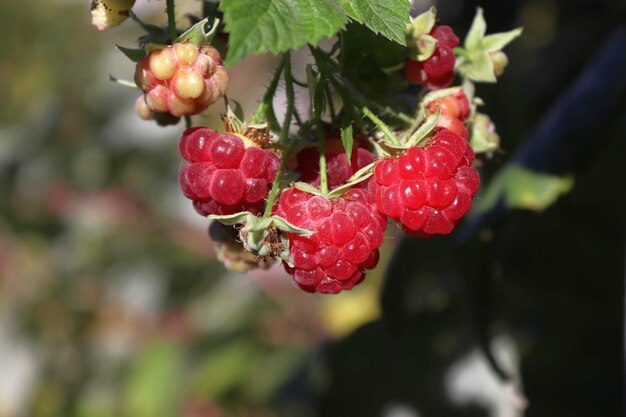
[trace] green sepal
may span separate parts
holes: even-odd
[[[128,87],[136,89],[139,88],[135,83],[134,81],[133,81],[122,79],[117,78],[109,74],[109,79],[110,81],[125,87]]]
[[[427,11],[419,15],[412,20],[410,24],[408,24],[406,32],[407,36],[407,44],[410,45],[412,41],[422,34],[429,34],[435,25],[436,21],[436,10],[435,6],[431,6]]]
[[[346,153],[346,157],[348,162],[350,164],[353,147],[353,128],[351,123],[346,127],[341,129],[341,138],[342,144]]]
[[[496,33],[485,36],[482,40],[481,49],[488,52],[496,52],[501,50],[511,42],[522,34],[523,28],[520,27],[507,32]]]
[[[480,51],[473,51],[471,54],[471,59],[469,60],[461,58],[458,62],[457,69],[459,72],[469,79],[476,82],[487,82],[492,83],[497,81],[497,80],[494,70],[493,62],[488,52]]]
[[[211,43],[217,31],[220,21],[218,18],[207,17],[192,26],[177,38],[174,43],[190,43],[199,47]]]
[[[292,266],[289,251],[289,242],[285,233],[292,233],[305,236],[311,236],[314,232],[300,228],[290,223],[286,220],[278,216],[262,217],[258,217],[249,212],[240,212],[229,215],[213,215],[207,216],[211,219],[219,221],[227,225],[232,225],[239,224],[243,226],[239,229],[239,237],[243,245],[245,250],[261,257],[279,257]]]
[[[434,101],[438,99],[443,98],[456,93],[461,90],[462,90],[462,86],[454,86],[456,87],[451,87],[443,89],[435,90],[430,92],[423,97],[422,102],[425,106]]]
[[[301,191],[311,194],[325,197],[324,193],[319,189],[312,185],[304,182],[296,182],[292,184],[293,187]]]
[[[133,62],[137,62],[144,58],[147,54],[145,49],[141,48],[140,49],[128,48],[116,44],[116,48],[120,51],[128,58]]]
[[[329,193],[328,198],[337,198],[341,196],[355,185],[367,179],[372,175],[373,175],[376,162],[373,162],[368,165],[360,169],[356,172],[348,179],[346,183],[341,186],[336,188]]]
[[[561,196],[569,192],[574,186],[574,176],[558,176],[534,171],[513,163],[503,168],[495,177],[482,197],[477,203],[473,215],[484,213],[492,208],[502,199],[507,207],[511,209],[525,209],[535,211],[543,211],[555,202]]]
[[[400,145],[400,141],[398,139],[387,125],[375,115],[366,107],[363,107],[362,110],[363,114],[371,120],[382,132],[389,143],[397,145]]]
[[[469,30],[466,36],[464,44],[466,50],[470,50],[481,49],[481,43],[486,31],[486,22],[483,15],[483,8],[478,7],[475,15]]]
[[[487,115],[480,113],[475,113],[470,139],[470,143],[475,153],[491,153],[498,150],[500,146],[500,138],[496,131],[495,126],[491,120]]]
[[[432,114],[426,117],[425,121],[420,126],[411,136],[408,140],[406,144],[407,147],[420,146],[424,145],[425,140],[436,126],[441,116],[441,110],[439,109],[436,114]]]
[[[458,57],[456,69],[463,77],[479,82],[495,82],[498,75],[502,73],[503,67],[499,69],[497,74],[495,70],[492,55],[498,52],[516,38],[520,36],[522,32],[522,28],[517,28],[511,31],[485,35],[486,29],[486,23],[483,15],[483,11],[479,6],[473,21],[464,43],[464,48],[455,48],[454,51]]]
[[[432,36],[428,34],[422,34],[416,39],[415,46],[416,46],[414,50],[412,49],[408,57],[413,60],[424,61],[428,59],[434,54],[437,44],[437,39]]]

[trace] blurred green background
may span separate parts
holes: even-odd
[[[0,417],[333,416],[437,417],[442,416],[616,416],[621,407],[621,334],[624,267],[626,108],[622,82],[616,104],[577,150],[569,162],[552,173],[573,175],[575,188],[543,213],[515,210],[483,225],[460,246],[453,237],[406,241],[390,226],[380,265],[356,290],[334,297],[309,295],[295,289],[280,268],[243,275],[223,270],[205,233],[209,222],[196,214],[178,189],[177,175],[180,163],[176,142],[184,126],[161,128],[135,117],[134,102],[139,92],[109,82],[109,74],[132,80],[133,64],[115,50],[115,43],[132,47],[142,32],[132,21],[102,34],[90,25],[88,0],[52,0],[44,2],[1,2],[0,7],[0,241]],[[478,87],[499,130],[504,150],[483,168],[483,188],[532,134],[536,126],[624,19],[624,1],[464,1],[437,1],[441,20],[463,35],[478,3],[484,7],[490,33],[524,25],[524,36],[507,50],[511,63],[499,85]],[[268,79],[273,57],[250,57],[234,68],[229,94],[250,112]],[[138,0],[136,13],[156,24],[164,20],[164,1]],[[500,382],[485,356],[487,345],[501,367],[521,380],[522,388]],[[221,109],[194,118],[194,124],[215,126]],[[200,1],[178,1],[180,14],[200,11]]]

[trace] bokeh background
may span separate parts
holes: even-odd
[[[467,31],[477,5],[483,6],[490,33],[524,25],[524,35],[507,49],[511,63],[498,85],[480,85],[478,91],[501,136],[503,150],[482,168],[482,196],[499,173],[513,162],[541,172],[574,178],[574,188],[545,210],[511,209],[500,203],[487,212],[473,217],[453,235],[429,240],[403,239],[394,227],[389,228],[379,267],[355,290],[335,296],[309,295],[295,289],[280,268],[246,274],[227,272],[217,260],[207,234],[208,221],[196,215],[178,190],[177,173],[181,163],[176,142],[184,126],[161,128],[136,118],[133,107],[138,91],[109,82],[109,75],[132,80],[133,65],[115,49],[115,43],[133,47],[142,30],[130,22],[102,34],[90,25],[89,0],[0,2],[0,359],[0,417],[215,417],[246,416],[429,417],[476,416],[587,417],[619,415],[622,408],[622,332],[626,210],[626,101],[625,97],[626,57],[625,1],[609,0],[436,1],[440,19],[462,35]],[[233,68],[230,95],[251,113],[276,61],[272,56],[250,57]],[[164,22],[164,0],[137,0],[136,14],[154,23]],[[217,127],[220,107],[194,119],[194,123]],[[200,1],[180,0],[178,15],[200,11]],[[423,11],[431,2],[419,1],[416,8]]]

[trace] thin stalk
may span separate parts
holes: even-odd
[[[287,103],[286,111],[283,123],[279,135],[279,143],[284,146],[287,141],[290,127],[295,107],[295,100],[293,84],[293,79],[291,73],[291,57],[289,51],[284,54],[282,66],[284,75]],[[292,141],[282,158],[280,166],[273,183],[269,194],[264,213],[264,217],[271,216],[274,203],[280,189],[280,184],[296,141]]]
[[[184,118],[186,130],[190,128],[192,124],[191,121],[191,117],[189,115],[185,115]]]
[[[318,138],[319,163],[320,173],[320,189],[323,194],[327,195],[329,192],[327,172],[327,168],[325,146],[325,139],[322,124],[319,118],[316,121],[316,127]]]
[[[176,28],[175,5],[175,0],[166,0],[166,8],[168,24],[168,27],[171,39],[172,44],[178,37],[178,32]]]
[[[273,77],[267,89],[257,110],[252,119],[251,124],[260,123],[264,119],[268,119],[272,118],[274,120],[267,120],[272,124],[278,125],[278,121],[276,119],[272,109],[273,107],[272,103],[285,65],[285,61],[283,59],[276,69]]]

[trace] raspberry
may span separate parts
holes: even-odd
[[[250,141],[235,134],[229,133],[221,134],[208,128],[191,128],[186,130],[180,138],[179,151],[182,157],[190,163],[183,166],[179,174],[179,184],[184,195],[193,201],[195,210],[203,216],[214,214],[231,214],[242,211],[250,211],[256,215],[263,210],[266,197],[278,170],[279,160],[275,153],[253,146],[246,146]]]
[[[362,281],[365,276],[364,269],[374,268],[378,261],[378,248],[382,243],[387,222],[385,217],[378,212],[370,192],[365,189],[351,189],[341,197],[333,199],[307,193],[294,188],[288,188],[282,193],[276,208],[275,213],[295,225],[317,233],[309,237],[288,233],[290,253],[294,266],[284,265],[294,284],[306,292],[335,293],[350,289]]]
[[[453,94],[434,100],[427,105],[427,110],[434,113],[441,110],[441,116],[436,127],[448,129],[467,140],[469,139],[469,131],[463,122],[469,116],[470,110],[469,102],[464,92],[461,90]]]
[[[357,171],[375,161],[375,156],[359,141],[358,145],[353,148],[350,164],[348,162],[345,150],[340,139],[334,138],[326,141],[326,159],[327,165],[328,185],[331,190],[345,183]],[[316,147],[302,149],[296,156],[296,165],[295,169],[300,175],[300,181],[308,183],[316,186],[320,186],[319,163],[319,152]]]
[[[430,89],[437,89],[445,87],[451,84],[454,78],[454,67],[456,59],[453,50],[459,43],[459,40],[449,26],[436,26],[431,30],[430,35],[437,39],[437,44],[433,53],[429,58],[424,61],[408,60],[405,70],[406,76],[411,83],[424,85]]]
[[[463,215],[469,210],[472,198],[478,188],[480,180],[477,170],[470,166],[474,158],[474,152],[467,142],[453,132],[444,129],[438,132],[425,147],[411,147],[401,156],[380,160],[375,167],[374,174],[369,184],[380,212],[400,222],[404,231],[408,234],[429,237],[435,234],[449,234]]]
[[[180,120],[180,118],[172,115],[169,113],[156,113],[150,110],[146,103],[145,99],[145,95],[140,95],[137,99],[135,103],[135,111],[139,117],[145,120],[155,120],[159,126],[164,126],[173,125],[177,124]]]
[[[135,83],[145,92],[145,103],[152,112],[169,113],[177,117],[197,114],[203,111],[225,93],[229,80],[228,72],[222,65],[222,61],[218,51],[210,45],[205,45],[198,47],[190,43],[177,43],[152,53],[138,62],[135,74]]]

